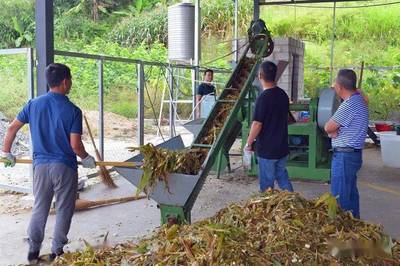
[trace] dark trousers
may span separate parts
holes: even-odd
[[[347,211],[351,211],[354,217],[360,218],[359,201],[359,194],[357,186],[357,173],[360,169],[362,165],[362,152],[337,152],[335,151],[333,155],[332,161],[331,172],[331,192],[333,196],[337,196],[338,203],[342,209]]]

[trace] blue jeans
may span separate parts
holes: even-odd
[[[287,156],[280,159],[265,159],[258,156],[259,173],[260,191],[263,192],[271,187],[273,190],[275,181],[276,180],[280,188],[280,189],[284,190],[293,191],[293,188],[289,178],[287,170],[286,171]]]
[[[338,204],[342,209],[347,211],[351,211],[354,217],[360,218],[359,201],[359,193],[357,187],[357,173],[360,169],[362,164],[362,152],[334,152],[332,160],[331,173],[331,192],[333,196],[338,196]]]

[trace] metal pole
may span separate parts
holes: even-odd
[[[333,11],[333,17],[332,34],[331,44],[330,59],[330,84],[334,83],[333,82],[333,75],[334,57],[334,44],[336,28],[336,1],[334,2]]]
[[[197,80],[199,80],[199,68],[201,56],[201,23],[201,15],[200,0],[196,0],[195,3],[195,31],[194,42],[195,46],[194,48],[195,50],[193,63],[194,67],[192,71],[192,94],[193,100],[192,109],[192,113],[196,111],[194,109],[196,105],[196,95],[198,84]]]
[[[32,48],[28,48],[27,53],[27,68],[28,90],[28,94],[30,99],[33,99],[34,97],[34,63],[33,54],[33,50]]]
[[[141,62],[137,64],[137,77],[138,97],[138,122],[137,141],[138,145],[144,145],[144,83],[145,81],[144,66],[143,62]]]
[[[169,72],[169,91],[170,95],[169,104],[169,118],[170,132],[170,136],[171,138],[175,136],[174,128],[175,126],[175,122],[174,120],[175,116],[174,111],[175,113],[174,104],[174,90],[173,73],[173,69],[172,66]]]
[[[196,98],[198,84],[199,76],[199,67],[195,66],[191,71],[192,83],[192,95],[193,99],[192,109],[193,119],[197,118],[195,116]]]
[[[27,53],[27,73],[28,87],[28,91],[29,99],[33,99],[34,97],[34,67],[33,50],[32,48],[28,48]],[[31,135],[29,132],[29,146],[30,158],[33,158],[32,140]],[[29,168],[29,172],[31,180],[33,177],[33,163]],[[33,185],[29,190],[31,191],[28,193],[33,193]]]
[[[201,40],[200,36],[201,32],[200,26],[201,28],[201,17],[200,0],[196,0],[195,3],[195,43],[195,47],[194,62],[194,66],[199,66],[200,61],[201,57]]]
[[[252,1],[254,2],[253,19],[254,20],[258,20],[259,18],[260,12],[260,8],[259,1],[261,0],[256,0]]]
[[[234,0],[235,9],[234,12],[235,12],[234,17],[234,48],[235,54],[234,60],[236,64],[238,61],[239,54],[238,47],[239,47],[238,42],[238,0]]]
[[[48,89],[47,86],[47,82],[45,76],[45,69],[49,64],[54,62],[54,34],[53,29],[54,27],[53,22],[54,18],[53,9],[53,0],[36,0],[35,15],[36,25],[36,45],[37,67],[37,95],[41,95],[47,93]]]
[[[98,60],[98,79],[99,85],[98,89],[99,107],[99,120],[98,124],[99,144],[99,150],[102,160],[104,160],[104,87],[103,80],[104,82],[103,75],[103,60]]]

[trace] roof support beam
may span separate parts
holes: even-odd
[[[253,16],[253,20],[258,20],[260,16],[260,5],[262,1],[258,0],[254,0],[254,7]]]
[[[36,49],[37,71],[37,96],[47,93],[48,89],[45,74],[45,69],[49,64],[54,62],[54,34],[53,30],[54,26],[53,24],[54,20],[53,9],[53,0],[36,0],[35,12],[36,26]]]

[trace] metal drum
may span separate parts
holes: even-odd
[[[168,8],[168,58],[170,62],[180,62],[189,63],[194,57],[194,36],[195,14],[195,6],[190,3],[179,3]]]
[[[340,98],[337,96],[334,90],[330,88],[326,88],[321,91],[319,97],[318,103],[317,118],[317,122],[320,129],[324,132],[324,127],[325,125],[337,110],[341,102]]]

